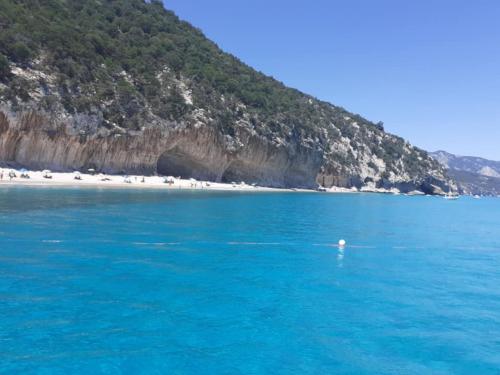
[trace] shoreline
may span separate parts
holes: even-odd
[[[30,186],[33,187],[77,187],[127,189],[154,189],[171,191],[180,190],[221,191],[267,192],[316,192],[315,190],[309,189],[295,189],[266,187],[254,185],[250,185],[242,182],[238,183],[223,183],[168,177],[131,175],[127,176],[104,174],[89,174],[72,172],[54,172],[44,173],[44,171],[23,171],[12,169],[0,168],[0,177],[3,172],[3,178],[0,178],[0,187]],[[19,176],[24,173],[30,178],[23,178]],[[8,177],[11,172],[15,173],[15,177]],[[77,175],[81,179],[74,179]],[[48,175],[50,178],[43,177]]]
[[[76,172],[65,172],[33,171],[22,169],[18,170],[10,168],[0,168],[0,183],[0,187],[19,186],[46,187],[78,187],[101,188],[155,189],[171,191],[178,190],[219,191],[260,192],[287,192],[348,194],[361,193],[373,193],[397,195],[403,195],[399,190],[395,189],[383,189],[366,186],[361,189],[334,187],[319,190],[295,188],[278,188],[250,185],[243,182],[225,183],[220,182],[200,181],[193,179],[184,179],[171,176],[167,177],[153,176],[96,174]],[[405,195],[426,195],[419,191],[404,194]],[[26,175],[30,178],[22,178],[21,175]],[[12,178],[8,175],[15,174]]]

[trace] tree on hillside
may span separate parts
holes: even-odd
[[[2,54],[0,54],[0,81],[5,81],[10,75],[10,68],[9,63],[6,57]]]

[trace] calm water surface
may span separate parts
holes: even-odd
[[[0,373],[61,374],[65,373],[250,374],[500,374],[500,199],[446,201],[440,198],[372,195],[341,195],[273,193],[225,193],[1,187],[0,192]],[[332,245],[344,237],[349,246],[342,252]]]

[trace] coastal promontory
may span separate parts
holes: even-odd
[[[288,87],[277,80],[254,70],[233,56],[224,52],[197,29],[164,8],[160,1],[126,0],[105,1],[77,0],[33,2],[6,0],[0,3],[0,162],[33,168],[66,171],[94,169],[107,173],[126,173],[171,175],[223,182],[240,181],[275,187],[351,187],[396,188],[404,192],[418,190],[433,194],[449,190],[449,181],[442,166],[424,151],[385,131],[382,123],[374,123],[361,116]]]

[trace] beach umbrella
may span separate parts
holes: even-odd
[[[52,171],[45,169],[47,170],[43,170],[42,173],[46,174],[50,174],[51,172]]]
[[[20,172],[23,173],[23,174],[28,172],[28,170],[24,168],[20,169]]]
[[[190,178],[189,181],[192,182],[197,182],[197,180],[193,178]]]

